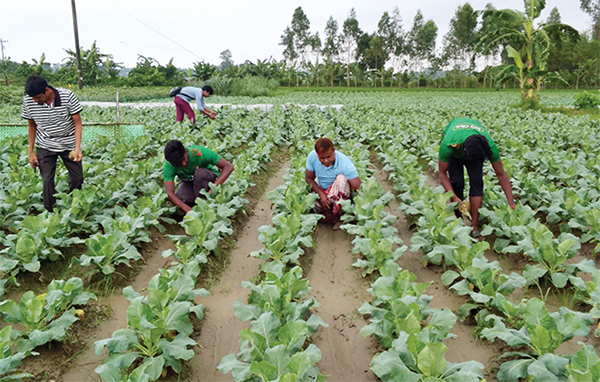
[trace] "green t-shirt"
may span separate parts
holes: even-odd
[[[497,146],[488,133],[477,120],[466,118],[458,118],[451,121],[446,127],[442,136],[442,140],[439,151],[439,160],[444,163],[448,163],[451,157],[460,159],[466,157],[466,154],[462,148],[464,142],[470,135],[479,134],[485,136],[490,146],[492,153],[490,160],[493,164],[501,159]]]
[[[164,182],[174,181],[176,175],[180,180],[185,181],[193,180],[193,175],[196,167],[202,168],[206,168],[218,174],[218,170],[214,168],[220,159],[220,156],[212,151],[202,146],[196,145],[187,147],[189,158],[186,167],[176,167],[172,165],[166,160],[163,167],[163,174]]]

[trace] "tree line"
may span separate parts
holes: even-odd
[[[94,41],[90,49],[81,48],[83,84],[88,85],[144,86],[181,84],[191,79],[212,84],[223,94],[231,94],[237,88],[271,88],[279,86],[410,87],[486,88],[519,87],[523,98],[537,99],[541,87],[599,88],[600,78],[600,0],[581,0],[581,8],[592,17],[593,30],[581,32],[563,23],[558,8],[553,8],[547,20],[540,20],[540,15],[546,4],[546,0],[524,0],[523,10],[497,9],[490,3],[482,10],[474,10],[469,3],[460,5],[451,19],[441,47],[437,47],[438,28],[434,21],[426,19],[419,9],[409,27],[405,27],[398,8],[383,13],[374,32],[369,33],[361,29],[356,11],[352,8],[341,25],[330,16],[322,33],[311,33],[310,20],[301,7],[295,8],[290,25],[282,32],[280,45],[283,49],[283,60],[260,60],[235,65],[230,50],[225,50],[220,54],[221,64],[215,65],[201,61],[186,70],[177,69],[171,61],[163,66],[153,58],[139,55],[137,65],[125,76],[119,75],[123,66],[115,61],[113,55],[102,53]],[[77,83],[75,52],[66,49],[67,56],[59,68],[51,69],[43,53],[37,61],[17,63],[8,59],[1,62],[0,70],[6,82],[23,79],[32,74],[44,75],[55,83]]]

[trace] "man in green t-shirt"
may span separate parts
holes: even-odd
[[[228,161],[222,158],[217,154],[203,146],[193,145],[186,148],[179,140],[171,140],[166,144],[164,153],[166,160],[163,167],[163,174],[165,190],[170,201],[187,213],[195,203],[195,199],[200,196],[200,191],[203,189],[211,192],[209,185],[211,182],[217,185],[224,183],[228,178],[234,169],[233,165]],[[176,175],[181,181],[176,192],[174,182]],[[218,172],[215,168],[216,165]]]
[[[479,211],[482,204],[483,188],[483,164],[485,159],[489,159],[511,208],[515,208],[511,185],[507,174],[503,167],[497,146],[488,133],[477,120],[466,118],[458,118],[451,121],[446,127],[442,136],[442,140],[439,151],[438,169],[440,181],[446,191],[453,191],[452,202],[459,202],[462,210],[466,205],[464,201],[464,167],[466,167],[470,182],[469,193],[470,211],[473,230],[472,235],[477,238],[481,238],[478,225]]]

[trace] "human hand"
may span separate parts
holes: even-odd
[[[511,209],[515,210],[516,209],[516,205],[514,200],[510,200],[509,202],[508,200],[508,203],[511,208]]]
[[[321,193],[320,195],[320,199],[322,208],[327,209],[331,208],[330,207],[330,202],[325,193]]]
[[[29,153],[29,161],[30,165],[34,170],[38,165],[39,167],[39,162],[37,157],[35,153]]]
[[[459,204],[459,210],[462,214],[470,219],[471,219],[470,208],[470,203],[467,201],[461,201]]]
[[[78,162],[81,161],[83,156],[80,148],[76,148],[76,149],[70,152],[69,154],[69,158],[74,161]]]

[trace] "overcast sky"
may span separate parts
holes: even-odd
[[[301,6],[310,21],[311,33],[318,32],[322,38],[327,19],[331,16],[337,21],[340,29],[351,8],[355,8],[360,27],[364,32],[375,32],[379,20],[385,11],[391,12],[398,5],[404,30],[410,29],[417,10],[421,10],[426,21],[432,19],[438,27],[438,48],[457,7],[467,2],[463,0],[419,0],[407,1],[373,0],[300,0],[296,1],[274,0],[134,0],[76,0],[80,46],[88,50],[95,40],[102,53],[112,54],[116,62],[128,67],[134,67],[139,54],[156,59],[163,66],[172,58],[176,67],[189,68],[196,62],[203,61],[218,65],[220,53],[229,48],[235,64],[249,60],[253,62],[270,58],[281,60],[283,48],[279,43],[285,27],[290,25],[295,8]],[[16,62],[38,60],[43,52],[48,63],[60,63],[66,56],[65,49],[75,49],[71,0],[0,0],[0,39],[4,40],[4,56]],[[540,20],[545,20],[554,6],[559,9],[563,22],[583,31],[591,28],[590,17],[580,10],[580,0],[548,0]],[[469,2],[474,9],[483,9],[489,1],[498,9],[508,8],[523,10],[523,0],[474,0]]]

